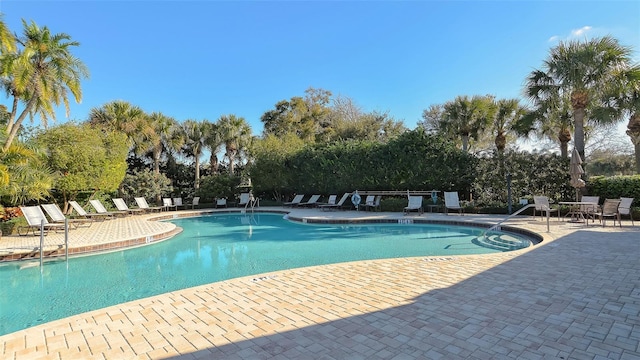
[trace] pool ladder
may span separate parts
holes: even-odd
[[[254,213],[254,207],[259,207],[259,199],[254,197],[252,193],[249,197],[249,199],[245,205],[245,213],[249,207],[252,213],[253,211]]]

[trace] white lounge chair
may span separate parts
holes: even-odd
[[[227,199],[225,198],[217,198],[216,201],[216,208],[221,207],[227,207]]]
[[[358,205],[358,210],[361,208],[366,208],[366,205],[369,204],[373,204],[374,200],[375,200],[375,196],[373,195],[367,195],[364,202]]]
[[[73,226],[73,228],[77,228],[80,226],[85,225],[89,228],[93,222],[91,219],[67,219],[57,204],[52,203],[50,204],[41,204],[41,206],[45,212],[50,218],[52,223],[63,224],[67,221],[70,226]]]
[[[111,219],[114,217],[110,214],[90,213],[86,212],[82,206],[75,201],[72,200],[68,202],[81,218],[96,220],[102,220]]]
[[[463,212],[463,208],[460,204],[458,194],[457,192],[444,192],[445,206],[445,214],[448,214],[448,210],[457,210],[462,216]]]
[[[149,207],[148,203],[144,197],[136,197],[135,200],[138,206],[138,208],[151,212],[156,211],[161,211],[163,207],[159,206]]]
[[[240,207],[244,206],[248,204],[250,200],[250,193],[246,192],[248,193],[241,193],[239,199],[238,203],[238,207]]]
[[[324,211],[327,210],[335,209],[339,209],[343,207],[345,202],[348,198],[350,194],[351,193],[345,193],[337,203],[331,204],[332,203],[318,205],[318,207]]]
[[[423,198],[422,196],[409,196],[408,199],[408,204],[403,210],[403,215],[407,215],[412,211],[417,211],[420,216],[423,212],[422,202]]]
[[[618,209],[619,216],[620,215],[629,215],[632,225],[633,226],[634,226],[634,222],[632,214],[633,212],[631,208],[634,198],[627,198],[624,197],[620,198],[620,203]],[[620,217],[619,218],[619,223],[621,227]]]
[[[304,197],[304,194],[297,194],[291,202],[287,202],[283,203],[283,206],[289,206],[291,207],[299,205]]]
[[[44,236],[50,230],[58,231],[59,230],[64,230],[64,224],[53,224],[49,222],[39,206],[27,206],[23,207],[20,207],[23,215],[27,221],[28,225],[24,226],[19,226],[17,230],[19,235],[24,236],[28,234],[31,230],[34,236],[38,235],[42,225]]]
[[[129,214],[140,214],[145,212],[147,210],[140,208],[129,208],[125,201],[121,198],[113,198],[112,200],[119,211],[128,213]]]
[[[321,195],[319,195],[315,194],[317,195],[312,195],[308,201],[306,202],[301,202],[297,205],[299,206],[304,207],[313,207],[318,205],[318,200],[319,200]]]
[[[94,208],[98,214],[102,214],[106,216],[124,216],[128,214],[128,211],[120,211],[122,210],[114,211],[108,211],[100,201],[100,200],[95,199],[89,201],[90,203]]]

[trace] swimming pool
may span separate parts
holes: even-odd
[[[253,215],[234,213],[172,220],[183,232],[172,239],[147,246],[104,254],[72,258],[67,261],[46,262],[42,270],[37,266],[27,267],[19,263],[0,266],[0,335],[76,314],[150,296],[227,279],[298,267],[370,259],[417,256],[432,256],[491,253],[499,251],[474,244],[483,229],[444,225],[376,224],[311,225],[284,220],[281,214],[260,213]],[[524,247],[530,244],[525,238],[509,234],[522,241]]]

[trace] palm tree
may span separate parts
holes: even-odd
[[[89,123],[95,126],[99,126],[111,131],[117,131],[125,133],[132,144],[133,144],[140,128],[140,122],[144,120],[146,116],[143,110],[139,107],[122,100],[116,100],[103,105],[98,108],[91,108],[89,116]]]
[[[520,105],[518,99],[500,99],[496,105],[496,109],[495,116],[493,120],[493,129],[495,134],[495,138],[494,142],[499,153],[503,153],[506,146],[506,133],[512,130],[517,121],[525,115],[526,109]]]
[[[480,133],[487,127],[494,115],[495,108],[493,105],[493,98],[490,96],[474,96],[470,98],[467,96],[458,96],[452,101],[445,103],[440,126],[440,131],[453,137],[459,136],[462,141],[462,151],[468,151],[469,143],[470,138],[477,139]]]
[[[540,137],[545,137],[559,143],[561,157],[568,158],[568,143],[572,140],[573,122],[573,118],[569,101],[554,101],[550,103],[540,103],[535,109],[524,114],[519,120],[515,122],[513,128],[518,135],[528,137],[531,133],[535,133]]]
[[[547,101],[552,98],[562,98],[566,96],[570,99],[574,129],[574,143],[580,155],[584,160],[585,138],[585,121],[588,107],[601,97],[601,90],[606,88],[608,82],[614,80],[616,69],[627,68],[630,61],[631,49],[620,45],[616,39],[607,36],[583,42],[576,41],[562,42],[550,51],[549,58],[545,60],[543,70],[534,70],[527,79],[525,93],[537,104]]]
[[[71,41],[71,37],[64,33],[52,34],[47,27],[40,28],[34,22],[28,23],[23,20],[24,31],[23,36],[16,41],[24,48],[16,53],[9,53],[2,57],[2,64],[3,87],[14,98],[11,112],[7,125],[7,136],[3,149],[7,150],[13,141],[23,121],[28,114],[39,114],[45,125],[48,116],[55,120],[54,106],[64,104],[68,117],[69,111],[69,102],[68,95],[70,91],[76,101],[80,103],[82,96],[80,82],[82,78],[88,77],[88,71],[83,63],[71,53],[71,48],[80,45],[75,41]],[[26,104],[20,115],[16,118],[19,101]]]
[[[141,125],[140,130],[139,148],[143,151],[151,153],[154,166],[154,172],[160,175],[160,160],[164,149],[178,150],[183,144],[183,137],[176,136],[179,131],[179,126],[175,119],[164,115],[158,112],[155,112],[150,115],[145,117],[145,120],[140,122]]]
[[[251,135],[251,128],[244,118],[233,115],[224,115],[219,118],[216,124],[217,130],[220,135],[221,140],[225,147],[226,152],[225,156],[228,158],[230,174],[233,175],[236,158],[239,152],[249,144],[252,138]]]
[[[207,134],[212,124],[206,120],[199,122],[190,119],[183,122],[181,126],[185,141],[183,147],[183,151],[189,156],[194,158],[195,172],[195,189],[199,189],[200,173],[200,158],[206,145]]]
[[[16,39],[10,31],[2,19],[2,14],[0,14],[0,54],[3,54],[13,52],[16,50]]]

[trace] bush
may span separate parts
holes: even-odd
[[[120,187],[120,192],[122,196],[128,203],[132,203],[135,197],[145,197],[149,202],[157,200],[172,193],[173,189],[171,184],[171,180],[167,178],[164,174],[157,174],[149,169],[145,169],[140,171],[136,171],[132,174],[127,174],[124,179]]]
[[[629,197],[634,198],[633,206],[638,206],[640,199],[640,175],[633,175],[631,176],[618,176],[608,177],[598,176],[590,177],[587,181],[587,193],[591,195],[596,195],[604,199],[608,198],[615,199],[622,197]]]
[[[212,175],[201,178],[199,188],[196,192],[196,196],[200,196],[202,202],[214,203],[216,198],[225,198],[232,201],[240,191],[237,190],[241,182],[241,178],[237,176],[224,174],[219,174],[217,175]]]

